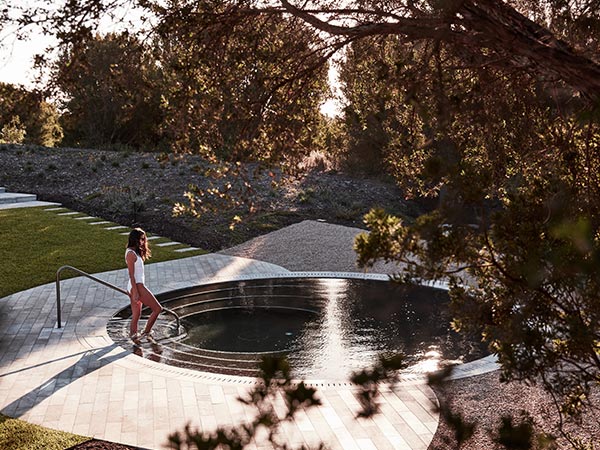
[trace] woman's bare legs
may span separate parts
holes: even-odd
[[[135,302],[132,299],[131,301],[132,319],[130,323],[130,336],[136,336],[138,329],[138,324],[141,313],[142,304],[139,300]]]
[[[144,330],[145,334],[149,333],[157,319],[163,308],[162,307],[154,295],[142,284],[137,284],[138,291],[140,295],[140,300],[144,305],[149,307],[152,312],[146,323]]]

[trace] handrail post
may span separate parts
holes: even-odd
[[[56,277],[56,290],[57,312],[57,328],[61,329],[61,310],[60,289],[60,268],[57,272]]]

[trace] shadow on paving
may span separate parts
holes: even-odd
[[[16,373],[22,372],[74,356],[78,355],[82,355],[80,359],[72,365],[62,371],[24,395],[15,400],[4,408],[1,413],[13,417],[20,417],[51,396],[74,381],[91,373],[105,366],[130,354],[130,352],[124,350],[114,355],[106,356],[113,350],[120,347],[116,344],[112,344],[104,347],[79,353],[8,373],[0,376],[0,379],[5,376]]]

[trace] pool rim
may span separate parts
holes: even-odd
[[[177,287],[162,290],[155,294],[159,302],[168,294],[172,294],[192,288],[221,283],[254,280],[285,278],[341,278],[386,281],[393,281],[393,275],[387,274],[364,272],[318,271],[301,271],[291,272],[271,272],[233,276],[212,277],[195,283],[179,282]],[[448,378],[450,380],[459,379],[491,372],[500,368],[496,357],[493,353],[485,357],[462,364],[456,365],[452,373]],[[260,377],[245,375],[232,375],[179,367],[160,362],[153,361],[134,355],[139,360],[152,365],[161,367],[188,371],[194,374],[203,374],[212,378],[216,376],[225,379],[260,380]],[[292,383],[319,384],[337,383],[352,384],[349,380],[342,380],[322,378],[307,379],[299,378],[292,378]],[[400,382],[422,382],[427,380],[429,374],[411,373],[402,373],[400,377]],[[415,284],[423,286],[449,291],[448,283],[441,281],[431,281],[425,280]],[[123,310],[129,308],[129,305],[115,311],[111,318]],[[112,338],[108,335],[109,339],[119,346]]]

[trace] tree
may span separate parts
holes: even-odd
[[[379,67],[370,65],[377,62],[378,58],[372,56],[376,53],[383,58],[394,58],[394,54],[388,54],[388,49],[386,45],[380,45],[383,41],[375,39],[355,42],[347,49],[345,61],[341,65],[340,74],[341,90],[346,101],[346,105],[343,112],[345,128],[348,140],[344,161],[346,166],[353,172],[364,172],[371,175],[380,173],[386,169],[384,152],[387,146],[389,137],[383,129],[384,123],[390,110],[389,100],[391,91],[386,80],[379,75]]]
[[[378,210],[365,217],[372,234],[356,241],[361,263],[368,265],[379,257],[408,264],[404,280],[443,279],[450,281],[457,329],[480,332],[500,359],[504,378],[543,383],[548,390],[563,399],[565,411],[573,412],[584,404],[588,389],[600,382],[599,347],[600,338],[599,303],[597,279],[599,208],[597,149],[600,136],[598,117],[581,114],[579,99],[552,95],[557,86],[522,73],[510,77],[489,67],[457,72],[437,71],[437,64],[457,65],[452,47],[434,51],[430,66],[416,84],[408,77],[396,77],[414,108],[414,118],[408,122],[402,114],[394,115],[398,125],[388,129],[391,169],[408,191],[418,195],[440,195],[439,207],[410,226]]]
[[[317,36],[301,22],[277,16],[254,16],[242,23],[222,18],[223,22],[213,23],[212,15],[221,15],[223,7],[208,1],[200,1],[177,13],[185,15],[186,19],[167,17],[157,30],[160,40],[157,45],[165,79],[163,97],[166,120],[162,128],[178,149],[206,153],[227,161],[248,160],[281,162],[283,157],[293,159],[294,154],[306,154],[314,147],[316,131],[320,126],[319,106],[327,92],[326,67],[319,63],[321,56],[315,49],[312,56],[298,61],[296,55],[312,52]],[[302,78],[298,77],[299,72],[306,75]],[[174,6],[180,2],[169,2]]]
[[[29,91],[24,88],[0,82],[0,128],[5,129],[8,134],[2,138],[8,142],[32,144],[49,147],[53,147],[61,141],[63,136],[62,130],[58,122],[59,116],[55,106],[45,101],[41,93],[34,91]]]
[[[450,280],[457,328],[480,333],[499,357],[505,378],[541,383],[564,401],[564,411],[573,412],[584,404],[588,390],[600,381],[598,358],[599,327],[596,261],[598,218],[598,117],[586,112],[583,102],[562,84],[530,75],[526,70],[513,71],[510,76],[492,66],[472,67],[465,64],[461,50],[437,42],[408,47],[393,36],[372,38],[352,44],[342,79],[352,113],[362,107],[364,116],[379,114],[378,137],[390,171],[409,194],[417,196],[439,196],[439,207],[410,226],[382,211],[374,211],[365,218],[371,233],[356,241],[361,263],[367,266],[379,258],[404,262],[408,267],[403,280],[440,279]],[[372,102],[362,101],[370,88]],[[389,89],[377,90],[381,85],[393,86]]]
[[[158,82],[158,70],[150,53],[136,37],[126,32],[120,34],[96,35],[88,35],[66,46],[54,65],[53,76],[53,85],[62,93],[64,114],[62,120],[64,124],[66,142],[72,145],[89,146],[99,146],[117,144],[124,144],[132,147],[155,146],[160,141],[158,129],[162,120]]]

